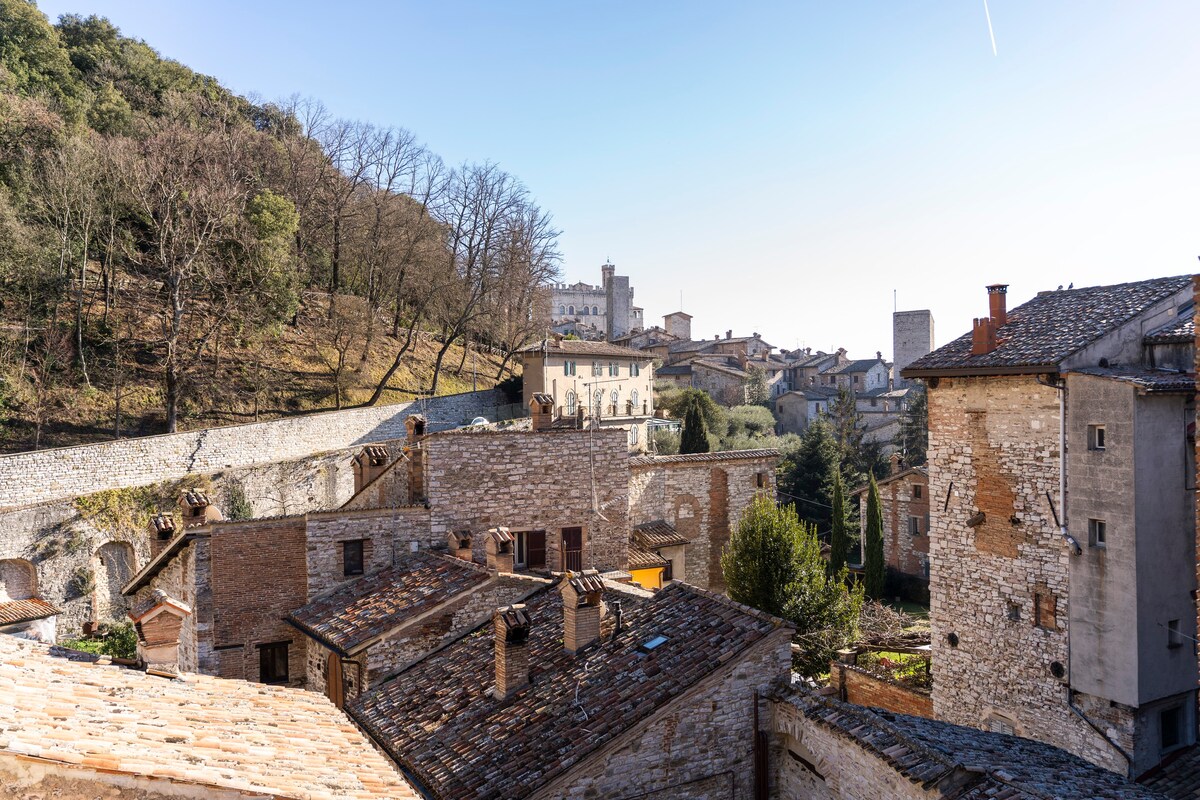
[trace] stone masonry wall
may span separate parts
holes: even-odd
[[[639,461],[632,466],[629,492],[630,522],[633,526],[661,519],[671,524],[690,542],[685,551],[685,574],[676,577],[699,587],[720,591],[724,586],[720,562],[720,556],[743,512],[758,492],[774,493],[776,458],[731,458],[697,461],[682,461],[664,457],[647,462]],[[759,488],[760,475],[766,486]]]
[[[913,473],[879,486],[884,525],[884,548],[885,564],[907,575],[924,579],[929,557],[929,527],[930,507],[928,479],[920,473]],[[867,492],[858,494],[860,513],[860,541],[865,541]],[[919,535],[913,536],[910,528],[912,516],[917,518]],[[921,498],[914,498],[914,487],[920,487]]]
[[[187,546],[163,568],[150,585],[144,587],[135,594],[133,606],[140,606],[148,601],[155,590],[162,590],[170,597],[187,605],[193,611],[183,621],[181,633],[178,665],[180,670],[187,672],[199,672],[199,649],[195,571],[197,547],[193,544]]]
[[[629,461],[626,432],[618,428],[584,431],[514,432],[466,432],[429,435],[422,443],[427,459],[427,495],[431,510],[433,539],[444,542],[446,533],[457,530],[471,530],[475,560],[484,563],[484,531],[501,525],[513,530],[546,530],[548,569],[563,570],[561,529],[578,526],[583,528],[583,568],[623,568],[628,562],[629,527],[628,523]]]
[[[1101,736],[1073,713],[1067,703],[1067,686],[1050,671],[1067,663],[1068,548],[1058,535],[1049,496],[1056,506],[1059,474],[1059,409],[1056,389],[1038,384],[1033,376],[941,379],[929,392],[929,491],[932,510],[930,594],[934,681],[933,706],[937,719],[985,729],[994,714],[1010,719],[1020,733],[1061,747],[1104,767],[1124,772],[1126,765]]]
[[[452,428],[507,401],[500,392],[490,390],[434,398],[419,402],[311,414],[274,421],[114,441],[106,443],[0,456],[0,507],[19,506],[115,488],[143,485],[196,473],[206,473],[306,457],[318,453],[405,437],[404,419],[416,411],[428,416],[431,431]]]
[[[740,656],[732,670],[720,673],[697,685],[691,694],[651,718],[633,738],[621,740],[609,751],[574,766],[569,779],[552,782],[533,797],[578,800],[605,798],[616,800],[652,797],[673,800],[750,800],[754,795],[754,769],[753,750],[756,691],[790,669],[790,629],[782,628]]]
[[[364,540],[364,575],[392,565],[401,548],[406,552],[414,542],[423,550],[444,543],[444,537],[432,537],[429,509],[421,506],[415,507],[360,511],[337,511],[314,513],[306,517],[307,593],[310,598],[356,578],[344,574],[342,541]]]

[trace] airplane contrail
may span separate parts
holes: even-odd
[[[986,17],[994,56],[997,56],[996,44],[988,7],[987,0],[983,0],[985,12],[985,17]]]

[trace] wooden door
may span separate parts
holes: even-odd
[[[336,653],[331,652],[327,657],[325,675],[327,696],[336,707],[342,708],[344,704],[344,691],[342,661]]]
[[[544,569],[546,565],[546,532],[542,530],[528,531],[526,537],[526,566],[530,569]]]
[[[582,527],[577,527],[562,528],[562,539],[563,569],[577,572],[582,571]]]

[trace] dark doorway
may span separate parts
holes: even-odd
[[[546,532],[542,529],[532,531],[520,531],[516,532],[517,544],[516,560],[518,564],[522,564],[528,569],[546,569]]]
[[[578,572],[582,570],[582,527],[577,527],[562,528],[562,540],[563,566],[565,570]]]

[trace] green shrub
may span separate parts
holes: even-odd
[[[107,655],[118,658],[133,659],[137,657],[137,635],[133,624],[128,621],[104,625],[95,637],[67,640],[62,643],[64,647],[98,655]]]

